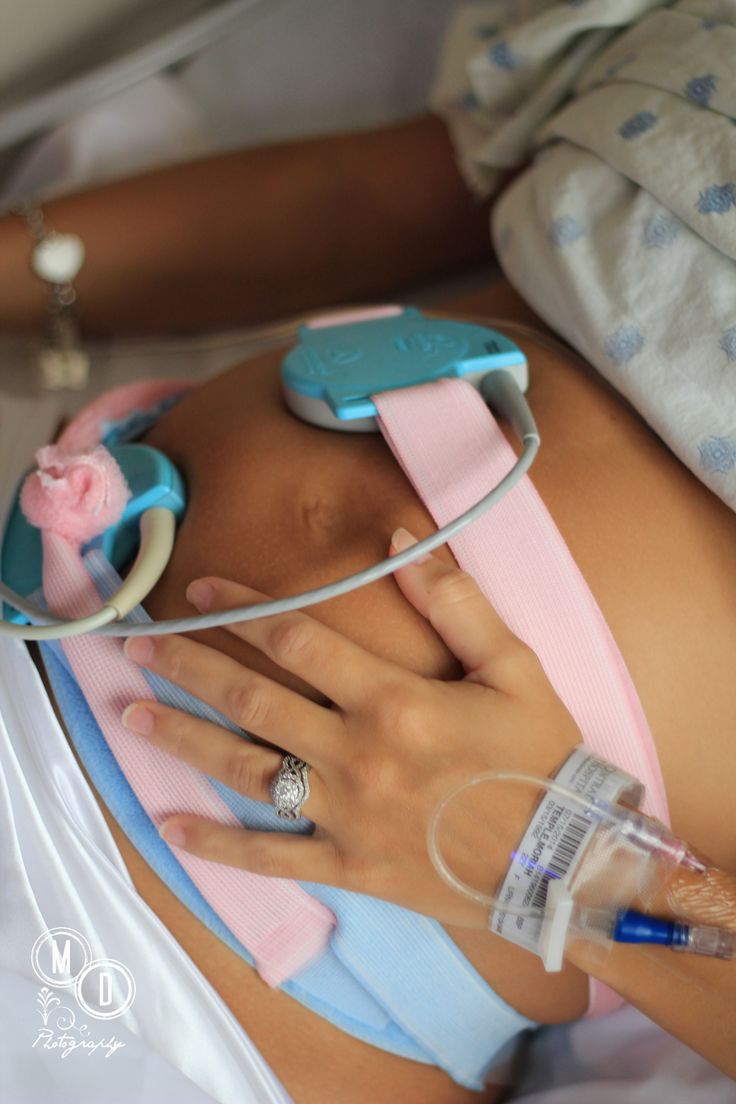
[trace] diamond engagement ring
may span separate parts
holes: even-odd
[[[272,781],[270,790],[272,801],[278,816],[284,819],[295,820],[301,816],[301,808],[310,795],[310,788],[308,776],[310,766],[303,760],[287,753],[283,758],[282,764]]]

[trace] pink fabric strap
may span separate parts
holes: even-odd
[[[187,392],[197,385],[191,380],[173,378],[164,378],[132,382],[105,392],[84,407],[61,433],[56,442],[58,447],[68,453],[74,453],[89,449],[100,442],[103,437],[106,424],[123,418],[134,412],[142,412],[163,400]]]
[[[554,688],[577,723],[587,744],[598,754],[640,779],[646,786],[645,810],[669,824],[665,789],[651,732],[626,666],[600,610],[552,518],[529,478],[525,476],[501,502],[448,543],[459,565],[472,576],[511,630],[535,650]],[[516,457],[480,395],[470,383],[458,380],[441,381],[373,396],[384,437],[438,526],[448,523],[484,496],[513,466]],[[613,1005],[605,987],[592,983],[590,1014],[599,1014]]]
[[[124,775],[157,828],[173,813],[191,813],[236,826],[240,823],[203,775],[125,728],[119,718],[130,701],[155,697],[140,670],[124,656],[121,639],[88,635],[65,639],[62,643],[76,679]],[[238,939],[253,955],[260,976],[273,987],[294,974],[325,948],[335,922],[332,913],[293,882],[254,875],[243,870],[207,861],[179,849],[172,849],[204,897]],[[80,618],[99,608],[102,603],[80,556],[79,549],[55,533],[44,531],[43,587],[50,611],[67,618]]]

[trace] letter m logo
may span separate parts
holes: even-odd
[[[60,954],[56,938],[52,938],[51,942],[52,946],[51,958],[52,966],[52,974],[59,976],[68,976],[71,972],[70,949],[70,940],[66,938],[63,945],[63,952]]]

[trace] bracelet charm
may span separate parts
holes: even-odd
[[[90,362],[87,352],[81,347],[78,325],[73,309],[77,296],[73,282],[84,264],[85,250],[83,241],[75,234],[55,232],[47,228],[40,207],[28,202],[16,211],[26,222],[35,243],[30,262],[32,270],[47,286],[47,342],[37,355],[41,387],[50,390],[80,390],[88,385]]]
[[[77,235],[53,232],[49,232],[37,244],[31,255],[31,267],[37,276],[47,282],[60,285],[70,285],[81,269],[84,262],[85,254],[83,242]]]

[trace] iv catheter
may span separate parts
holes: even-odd
[[[576,904],[571,883],[580,878],[580,863],[598,830],[607,831],[606,854],[625,853],[636,861],[640,889],[663,868],[681,868],[702,876],[707,870],[706,864],[660,822],[629,805],[564,785],[552,778],[543,778],[522,771],[498,770],[479,775],[455,787],[435,807],[427,828],[427,847],[433,865],[446,884],[461,895],[489,909],[489,928],[505,935],[504,929],[493,927],[493,917],[507,914],[539,923],[536,952],[544,959],[546,970],[560,970],[565,946],[570,938],[586,938],[601,943],[632,943],[665,946],[677,951],[730,960],[736,951],[736,934],[719,926],[652,917],[630,907],[630,900],[621,899],[622,884],[604,885],[595,891],[604,898],[593,906]],[[534,826],[543,824],[536,810],[520,844],[512,853],[512,865],[501,888],[493,895],[482,892],[455,875],[439,845],[439,826],[450,804],[475,787],[486,783],[527,785],[554,796],[562,811],[573,814],[583,825],[561,868],[544,857],[542,850],[530,857],[523,845]],[[562,769],[575,758],[603,769],[613,794],[636,780],[596,757],[582,746],[574,750]],[[515,866],[516,870],[535,875],[539,881],[531,905],[520,904],[503,891]],[[519,943],[512,928],[507,938]],[[636,791],[629,787],[627,797]],[[639,783],[639,798],[644,791]]]

